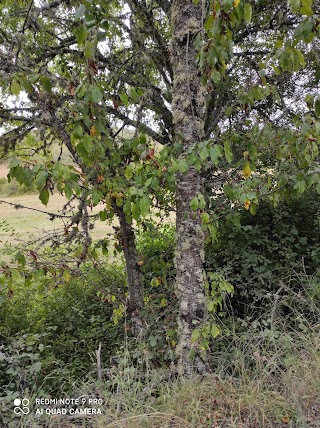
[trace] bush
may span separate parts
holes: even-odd
[[[144,263],[142,268],[145,278],[145,285],[148,289],[154,286],[158,286],[161,284],[165,287],[171,287],[175,276],[175,270],[173,261],[175,248],[175,227],[168,224],[155,229],[154,227],[150,230],[142,232],[138,235],[137,242],[137,248]],[[155,279],[159,279],[156,284]]]
[[[33,188],[29,188],[24,185],[20,185],[16,180],[17,179],[12,179],[9,183],[6,178],[0,178],[0,196],[3,197],[9,197],[18,196],[32,193],[37,191],[32,187]]]
[[[42,368],[39,377],[39,382],[45,382],[46,388],[59,389],[63,383],[63,388],[68,389],[76,379],[84,378],[91,375],[96,376],[95,357],[95,351],[102,342],[102,365],[109,365],[110,359],[116,349],[123,341],[123,330],[112,321],[114,306],[98,296],[101,286],[97,279],[98,277],[92,266],[87,266],[87,271],[80,277],[58,285],[48,280],[44,274],[39,273],[31,279],[12,285],[9,294],[5,280],[0,287],[0,322],[1,328],[0,333],[4,338],[3,343],[6,349],[10,349],[12,343],[19,336],[28,336],[41,337],[41,342],[47,351],[41,355]],[[100,276],[100,281],[106,280],[108,275],[113,285],[124,288],[124,274],[120,275],[121,270],[114,267],[105,270],[105,276]],[[24,383],[30,387],[34,381],[29,377]],[[7,380],[6,376],[0,376],[4,381],[6,386]]]
[[[315,273],[320,265],[320,195],[310,192],[288,202],[280,203],[275,209],[267,202],[261,203],[257,212],[254,216],[246,211],[241,213],[238,224],[234,218],[226,219],[220,226],[216,243],[207,246],[206,253],[206,264],[207,270],[214,271],[222,274],[228,281],[234,285],[235,291],[232,308],[238,316],[250,315],[254,310],[263,311],[266,296],[276,293],[281,287],[282,283],[288,284],[297,291],[302,287],[298,277],[301,273],[311,275]]]
[[[145,330],[143,339],[139,343],[133,342],[132,351],[137,362],[158,367],[170,363],[174,358],[174,349],[177,338],[176,324],[178,308],[177,301],[174,291],[174,284],[175,270],[173,261],[175,244],[174,243],[175,228],[168,224],[157,228],[151,228],[151,230],[141,232],[138,236],[137,241],[137,247],[142,259],[143,263],[141,267],[144,275],[144,294],[145,298],[144,315],[148,328]]]

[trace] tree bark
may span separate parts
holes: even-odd
[[[127,279],[129,295],[128,309],[129,309],[131,325],[133,334],[137,337],[143,331],[143,322],[141,313],[143,306],[143,277],[138,263],[139,259],[138,251],[137,251],[134,231],[131,225],[127,221],[124,213],[122,209],[116,206],[116,213],[119,219],[122,245],[125,259],[127,275]]]
[[[200,172],[192,168],[185,174],[177,173],[176,182],[176,254],[175,258],[176,270],[176,293],[179,300],[179,310],[178,329],[179,339],[176,350],[176,354],[179,358],[179,371],[188,374],[205,371],[205,364],[197,353],[194,359],[190,360],[190,352],[194,346],[191,342],[191,336],[194,328],[202,325],[206,318],[205,276],[203,268],[204,256],[204,234],[201,227],[201,213],[191,209],[190,204],[191,200],[202,192]],[[182,144],[184,153],[193,144],[202,140],[204,136],[205,102],[206,96],[205,89],[201,84],[201,77],[197,63],[197,52],[193,45],[196,36],[202,29],[202,13],[201,6],[195,4],[190,0],[174,0],[171,10],[172,24],[172,63],[174,76],[173,85],[173,116],[175,136],[175,140]]]

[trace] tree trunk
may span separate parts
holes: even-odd
[[[129,294],[129,305],[128,305],[132,327],[132,331],[135,336],[138,336],[141,332],[143,328],[143,324],[141,315],[141,311],[143,306],[143,278],[142,273],[138,264],[139,256],[136,247],[134,230],[131,225],[127,222],[123,209],[114,204],[113,205],[114,211],[119,219],[122,241],[122,245],[124,253],[127,273],[127,279]],[[73,159],[88,176],[90,174],[90,170],[81,160],[71,143],[69,134],[66,131],[62,122],[55,118],[53,125],[53,129],[66,145]]]
[[[205,371],[205,364],[198,354],[191,361],[190,352],[194,344],[190,343],[193,329],[200,326],[206,318],[205,277],[203,268],[204,256],[204,234],[201,227],[201,215],[199,210],[195,211],[191,209],[190,204],[191,200],[202,192],[201,177],[199,172],[192,168],[185,174],[178,174],[176,178],[176,212],[176,293],[180,301],[178,326],[179,340],[176,350],[179,361],[179,370],[187,374]],[[202,13],[201,6],[195,4],[190,0],[174,0],[172,7],[172,62],[174,75],[173,86],[173,113],[176,141],[182,143],[184,152],[193,144],[202,140],[204,136],[205,101],[206,97],[205,88],[201,85],[200,74],[196,59],[197,54],[193,45],[196,35],[202,30]]]
[[[143,331],[143,323],[141,313],[143,306],[143,277],[138,263],[139,257],[136,247],[135,235],[132,227],[126,220],[124,212],[121,208],[117,207],[116,212],[119,219],[122,244],[126,265],[129,296],[128,308],[129,310],[133,334],[137,337]]]

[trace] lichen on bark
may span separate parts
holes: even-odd
[[[176,354],[179,358],[179,371],[189,374],[193,372],[205,372],[205,364],[197,353],[194,360],[190,360],[190,352],[194,344],[190,343],[193,329],[200,326],[206,319],[205,275],[203,269],[204,247],[204,236],[201,226],[201,215],[199,211],[193,211],[190,206],[191,200],[202,192],[201,177],[200,172],[192,168],[185,174],[178,173],[176,179],[176,253],[175,257],[176,271],[176,284],[175,289],[179,302],[179,312],[178,327],[179,339],[176,350]],[[196,36],[202,29],[202,11],[200,6],[195,4],[190,0],[175,0],[171,7],[172,43],[173,90],[173,115],[175,138],[182,142],[183,150],[186,152],[190,146],[204,138],[205,115],[206,100],[205,89],[201,84],[200,75],[197,63],[197,53],[194,47],[194,40]]]
[[[115,207],[119,219],[122,244],[126,265],[128,289],[129,293],[128,310],[130,315],[131,329],[134,335],[137,337],[143,332],[143,321],[142,317],[143,299],[143,277],[138,263],[139,259],[139,255],[137,250],[134,231],[131,225],[127,221],[122,208]]]

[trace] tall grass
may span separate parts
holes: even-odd
[[[229,372],[230,368],[223,365],[222,354],[219,369],[205,376],[177,377],[167,370],[142,370],[134,365],[128,351],[124,351],[118,364],[105,372],[105,380],[101,383],[93,380],[86,383],[76,385],[74,392],[77,396],[91,396],[103,398],[102,416],[74,419],[54,417],[44,418],[37,422],[30,418],[27,426],[22,420],[20,428],[41,426],[51,428],[76,427],[113,428],[272,428],[279,427],[304,428],[315,428],[319,426],[320,396],[320,342],[319,331],[309,331],[305,334],[297,333],[297,337],[292,336],[296,344],[289,350],[279,343],[276,350],[272,341],[261,343],[261,338],[257,336],[255,342],[255,351],[249,355],[243,341],[239,339],[233,350],[235,372]],[[251,345],[255,340],[251,337]]]

